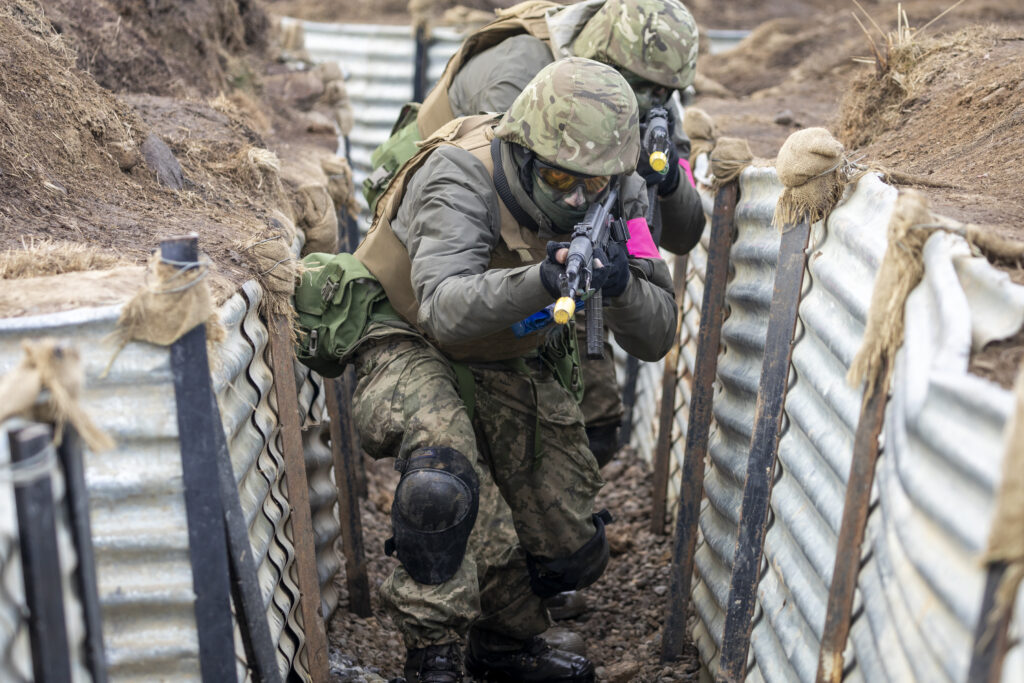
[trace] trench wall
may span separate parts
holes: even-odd
[[[189,552],[175,398],[168,349],[141,343],[128,344],[105,373],[115,349],[106,338],[114,328],[120,307],[105,307],[0,321],[0,375],[10,370],[21,359],[21,339],[51,337],[68,342],[81,352],[87,387],[80,401],[95,422],[118,442],[113,450],[99,455],[85,450],[85,466],[105,647],[111,681],[198,681],[200,677],[193,583]],[[328,618],[339,604],[334,578],[340,569],[341,555],[336,546],[340,538],[330,449],[325,445],[326,413],[322,380],[296,362],[293,377],[274,378],[269,361],[268,330],[257,314],[263,291],[250,281],[218,311],[228,335],[211,353],[212,376],[254,557],[271,635],[281,672],[306,670],[296,573],[273,381],[297,382],[323,613]],[[0,608],[0,680],[32,681],[32,673],[13,505],[8,501],[10,487],[0,485],[0,552],[4,555]],[[90,681],[84,663],[82,622],[69,576],[76,562],[65,522],[60,527],[62,567],[75,681]],[[236,625],[236,653],[239,658],[239,680],[245,680],[244,651]],[[6,435],[0,455],[6,461]],[[59,492],[60,475],[52,474]]]
[[[986,576],[981,563],[1001,475],[1003,429],[1015,403],[1009,391],[966,371],[971,349],[1020,328],[1024,290],[969,251],[964,240],[945,234],[932,236],[925,252],[927,275],[908,301],[906,341],[898,355],[863,551],[844,681],[965,681]],[[886,246],[886,229],[897,192],[874,176],[865,176],[826,221],[813,226],[799,314],[751,644],[748,681],[814,681],[862,389],[849,386],[844,377],[861,340],[875,275]],[[714,387],[714,408],[691,601],[697,619],[692,634],[708,672],[717,671],[779,241],[771,220],[781,188],[773,168],[750,168],[742,174],[721,344]],[[707,234],[689,258],[679,388],[675,402],[669,498],[677,501],[707,250]],[[633,446],[649,458],[656,439],[662,365],[649,363],[641,368]],[[1008,654],[1002,674],[1005,681],[1024,681],[1024,653],[1019,643]],[[1023,600],[1018,596],[1014,630],[1019,634],[1024,623]],[[703,197],[710,215],[711,197]]]

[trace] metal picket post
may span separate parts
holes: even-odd
[[[717,682],[737,683],[745,678],[750,640],[774,475],[793,347],[795,330],[807,257],[806,251],[811,225],[805,220],[798,224],[784,226],[779,252],[765,345],[765,352],[757,397],[755,418],[741,508],[739,530],[735,549]]]
[[[690,589],[703,488],[704,471],[712,414],[713,384],[716,373],[723,319],[729,260],[735,227],[734,217],[739,185],[734,181],[721,188],[716,194],[709,244],[694,373],[694,381],[688,420],[683,465],[680,480],[680,498],[675,530],[667,615],[662,644],[661,661],[666,662],[678,659],[682,654],[688,610]]]

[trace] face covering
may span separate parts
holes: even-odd
[[[590,203],[585,197],[581,186],[577,185],[569,193],[562,193],[552,188],[545,183],[533,171],[532,175],[533,189],[532,197],[537,206],[552,222],[558,232],[565,233],[571,232],[574,226],[584,218]]]

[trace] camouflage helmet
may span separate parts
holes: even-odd
[[[608,0],[586,23],[571,46],[574,55],[592,59],[623,68],[650,81],[672,89],[682,89],[692,84],[694,79],[698,49],[698,28],[690,12],[679,0]]]
[[[573,172],[588,175],[616,175],[632,171],[639,156],[640,146],[637,102],[632,90],[621,74],[612,67],[592,60],[573,57],[557,61],[544,67],[515,99],[495,132],[497,137],[523,146],[548,163]]]

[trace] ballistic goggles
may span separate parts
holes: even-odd
[[[578,185],[583,185],[584,193],[590,199],[597,197],[608,187],[611,177],[607,175],[595,176],[578,175],[547,163],[538,158],[534,159],[534,168],[539,178],[552,189],[562,193],[569,193]]]

